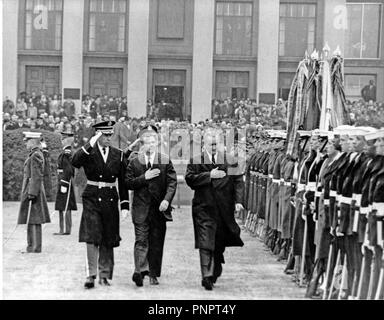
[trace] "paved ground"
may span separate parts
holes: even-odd
[[[144,287],[138,288],[131,280],[133,269],[133,251],[134,233],[130,217],[121,223],[121,235],[123,239],[121,246],[115,249],[115,271],[111,287],[98,287],[89,291],[82,288],[85,277],[85,247],[77,241],[81,208],[81,204],[79,210],[73,214],[74,232],[69,236],[53,236],[54,232],[58,231],[58,214],[53,214],[52,223],[46,225],[43,231],[43,252],[39,254],[23,254],[26,244],[26,229],[24,225],[19,226],[3,248],[3,289],[4,299],[141,299],[240,299],[303,299],[304,290],[297,287],[283,271],[284,264],[277,262],[275,257],[264,250],[261,242],[244,232],[242,236],[245,245],[241,248],[228,248],[225,254],[226,262],[222,276],[218,281],[214,290],[210,292],[201,287],[198,255],[198,251],[194,249],[192,221],[190,207],[182,207],[174,212],[174,221],[168,225],[163,263],[163,272],[159,286],[150,286],[146,277]],[[5,202],[3,207],[4,241],[8,238],[16,223],[19,203]],[[53,213],[53,203],[49,203],[49,208]]]

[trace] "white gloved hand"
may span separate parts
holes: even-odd
[[[242,204],[240,203],[236,203],[235,206],[235,211],[237,212],[241,212],[239,211],[244,210],[244,208]]]
[[[122,219],[123,220],[124,220],[128,217],[129,213],[129,210],[125,209],[123,209],[122,211],[121,209]]]
[[[160,205],[159,207],[159,211],[164,212],[162,211],[166,211],[169,205],[169,202],[167,200],[163,200]]]
[[[101,131],[97,131],[97,133],[93,136],[90,138],[90,143],[91,147],[94,147],[98,139],[102,136],[102,132]]]
[[[63,186],[60,187],[60,192],[62,193],[66,193],[67,191],[67,187]]]

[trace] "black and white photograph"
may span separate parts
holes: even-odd
[[[384,0],[0,0],[1,34],[2,160],[1,249],[3,300],[95,300],[99,301],[126,300],[133,306],[142,300],[149,304],[139,312],[150,318],[161,316],[172,318],[207,316],[216,317],[245,315],[240,301],[384,300]]]

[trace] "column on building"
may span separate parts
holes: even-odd
[[[194,0],[194,17],[193,52],[192,83],[192,95],[191,100],[192,106],[191,117],[192,122],[196,122],[207,119],[211,116],[212,84],[213,78],[213,60],[214,36],[215,6],[215,0]]]
[[[149,22],[149,0],[129,0],[129,6],[128,57],[127,95],[128,113],[129,117],[140,117],[146,115],[147,85],[148,69],[148,44]]]
[[[339,45],[341,52],[342,56],[344,56],[344,34],[347,27],[347,15],[346,0],[328,0],[324,2],[324,33],[323,31],[324,39],[324,44],[327,42],[331,50],[330,53],[331,55]]]
[[[270,0],[268,1],[259,1],[259,15],[258,38],[257,70],[257,100],[259,103],[272,102],[276,102],[276,100],[278,89],[278,80],[279,28],[279,12],[280,0]]]
[[[2,100],[7,96],[16,104],[17,92],[17,69],[18,65],[17,58],[18,18],[19,0],[3,0],[1,5],[3,6],[2,17],[2,22],[3,44],[2,48],[3,58],[2,62],[3,66],[2,91]]]
[[[62,94],[63,98],[72,97],[76,107],[76,112],[78,115],[81,111],[82,83],[83,75],[83,28],[84,6],[84,0],[65,0],[63,3],[63,24],[62,55],[62,68],[61,72],[62,76]]]

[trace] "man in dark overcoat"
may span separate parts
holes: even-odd
[[[136,156],[131,157],[126,171],[125,180],[128,189],[133,190],[132,217],[135,230],[134,260],[135,264],[135,270],[132,279],[138,287],[143,285],[143,277],[149,273],[150,285],[159,285],[158,278],[161,274],[161,269],[164,243],[166,231],[166,221],[171,221],[171,203],[176,192],[177,178],[173,165],[169,158],[159,152],[159,148],[157,130],[156,126],[148,125],[141,130],[140,135],[143,147]]]
[[[24,132],[26,144],[27,148],[30,152],[27,159],[24,164],[23,175],[23,180],[21,198],[21,203],[18,218],[18,224],[27,224],[27,242],[28,244],[26,252],[40,253],[42,249],[42,224],[51,222],[50,221],[49,211],[45,194],[43,178],[44,172],[44,157],[41,148],[40,140],[41,132]]]
[[[216,131],[212,129],[206,131],[204,138],[204,150],[201,155],[191,159],[187,167],[185,178],[187,184],[194,192],[194,196],[192,202],[192,214],[194,227],[195,241],[195,248],[199,249],[202,278],[202,285],[207,290],[212,290],[214,284],[222,272],[222,263],[224,263],[224,252],[226,247],[235,246],[243,246],[243,242],[240,237],[240,228],[236,222],[234,215],[235,211],[243,210],[243,202],[244,188],[243,175],[238,173],[230,157],[217,147]]]
[[[75,197],[73,181],[75,172],[75,169],[72,165],[72,145],[74,138],[73,139],[74,134],[70,132],[61,132],[63,150],[61,154],[59,155],[57,163],[57,171],[58,175],[57,192],[55,204],[55,210],[59,211],[59,225],[60,231],[54,235],[68,235],[71,233],[72,221],[72,210],[77,210],[76,198]]]
[[[122,151],[110,145],[110,139],[113,134],[114,121],[104,121],[96,124],[92,127],[96,130],[96,134],[80,149],[73,155],[72,164],[75,168],[83,167],[86,176],[88,180],[82,195],[83,210],[80,224],[79,239],[80,242],[85,242],[87,250],[86,263],[87,278],[84,285],[86,289],[94,287],[94,281],[99,269],[99,284],[108,286],[110,285],[107,279],[112,279],[114,262],[113,248],[118,246],[121,240],[119,226],[119,203],[123,214],[127,214],[126,210],[129,210],[128,193],[124,184],[124,176],[126,168],[126,159]]]

